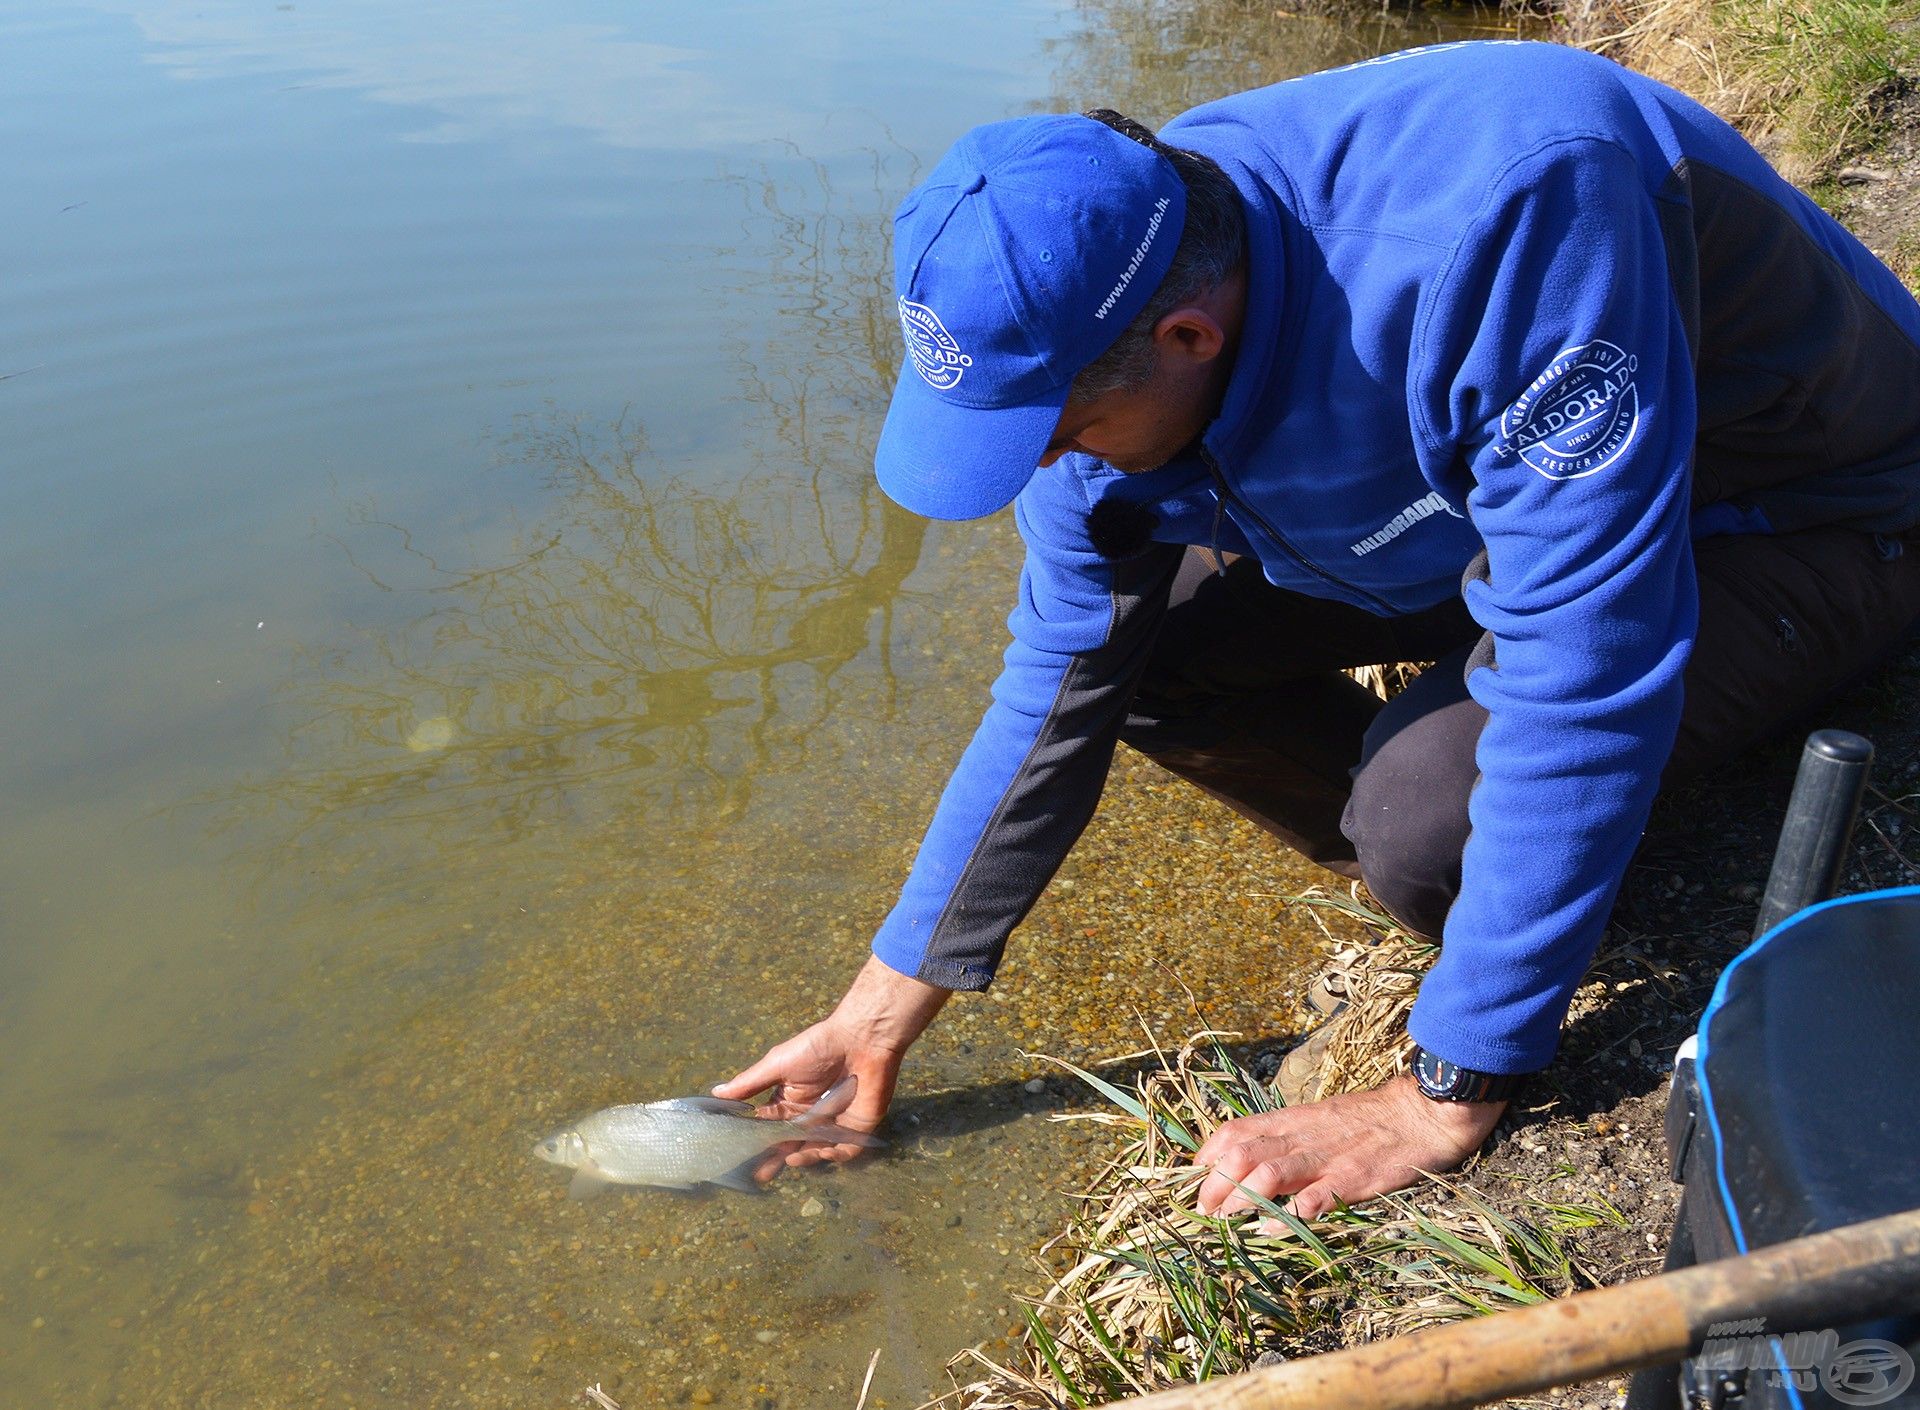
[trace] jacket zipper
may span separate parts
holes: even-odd
[[[1212,478],[1222,511],[1229,505],[1245,511],[1259,528],[1296,567],[1325,583],[1362,599],[1381,615],[1395,615],[1392,607],[1383,600],[1332,575],[1296,549],[1248,502],[1234,493],[1212,452],[1202,444],[1200,455]],[[1215,543],[1212,550],[1218,563],[1219,557],[1217,542],[1220,514],[1216,514],[1214,524]]]

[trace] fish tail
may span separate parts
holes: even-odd
[[[856,1075],[849,1073],[830,1086],[807,1110],[799,1119],[805,1121],[810,1119],[829,1120],[843,1113],[852,1102],[858,1090],[858,1079]]]
[[[793,1126],[804,1132],[806,1140],[875,1147],[885,1146],[885,1142],[866,1133],[855,1131],[833,1124],[833,1120],[850,1105],[857,1091],[857,1076],[848,1074],[835,1083],[802,1114],[792,1121]]]
[[[884,1147],[887,1143],[878,1137],[839,1126],[824,1118],[817,1118],[810,1112],[794,1120],[791,1124],[804,1134],[804,1139],[813,1142],[825,1142],[837,1144],[848,1144],[872,1148]]]

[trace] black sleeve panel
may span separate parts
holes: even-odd
[[[985,989],[1012,929],[1026,916],[1086,825],[1099,801],[1120,727],[1156,641],[1171,587],[1184,553],[1180,546],[1154,543],[1113,563],[1110,627],[1101,647],[1073,657],[1033,746],[1020,765],[957,882],[931,936],[917,978],[945,988]],[[983,971],[977,959],[990,953],[989,967]]]

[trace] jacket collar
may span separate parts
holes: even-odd
[[[1300,327],[1300,301],[1288,284],[1295,265],[1288,246],[1298,227],[1270,184],[1234,158],[1214,156],[1240,191],[1245,221],[1248,264],[1247,296],[1236,360],[1219,413],[1202,437],[1205,448],[1220,460],[1239,463],[1270,432],[1280,413],[1275,394],[1289,364]]]

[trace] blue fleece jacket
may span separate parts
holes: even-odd
[[[1093,810],[1127,700],[1151,644],[1179,545],[1207,543],[1256,556],[1274,584],[1392,615],[1430,607],[1459,593],[1493,645],[1467,684],[1487,712],[1460,892],[1410,1021],[1413,1038],[1443,1058],[1479,1071],[1518,1072],[1544,1067],[1639,836],[1676,729],[1697,608],[1690,539],[1699,532],[1786,530],[1824,521],[1903,528],[1920,518],[1920,310],[1892,276],[1718,120],[1678,94],[1583,52],[1539,44],[1477,43],[1417,50],[1231,97],[1182,115],[1162,135],[1219,162],[1243,196],[1249,244],[1247,316],[1224,404],[1198,452],[1147,474],[1124,474],[1078,454],[1036,474],[1014,507],[1028,553],[994,702],[950,781],[900,900],[873,943],[891,967],[950,988],[984,987],[1006,941]],[[1121,511],[1152,525],[1147,549],[1104,553],[1098,524]]]

